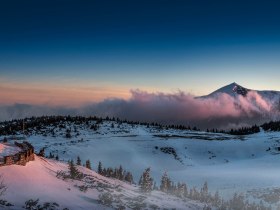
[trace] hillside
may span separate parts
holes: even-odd
[[[153,192],[150,194],[142,194],[137,186],[128,184],[115,179],[110,179],[99,175],[94,172],[83,167],[79,167],[79,171],[83,173],[85,177],[80,180],[62,179],[56,176],[58,171],[68,171],[67,164],[42,158],[36,156],[35,161],[30,162],[25,166],[19,166],[15,165],[2,167],[0,169],[5,184],[8,188],[3,198],[15,206],[5,208],[6,209],[16,210],[21,209],[25,202],[31,199],[35,200],[38,199],[41,206],[45,203],[56,204],[60,205],[54,209],[70,209],[74,210],[83,209],[116,209],[120,206],[126,207],[127,210],[139,206],[149,209],[158,208],[171,208],[176,207],[176,209],[202,209],[203,205],[194,201],[184,200],[171,196],[165,194],[161,192]],[[108,201],[102,204],[105,200],[100,197],[107,193],[112,196],[112,204]]]

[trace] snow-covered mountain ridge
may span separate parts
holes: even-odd
[[[244,87],[234,82],[230,84],[222,87],[213,92],[208,95],[202,96],[199,98],[210,98],[218,96],[220,94],[226,94],[230,96],[235,97],[239,95],[241,95],[245,97],[249,93],[247,92],[253,91],[257,93],[267,100],[272,100],[279,101],[280,97],[280,91],[270,90],[255,90]]]

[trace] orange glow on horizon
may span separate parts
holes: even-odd
[[[107,98],[120,98],[127,99],[131,96],[129,88],[124,87],[111,86],[107,85],[106,86],[97,85],[84,85],[78,84],[74,85],[64,84],[55,84],[39,83],[9,82],[5,82],[1,81],[0,87],[1,91],[0,90],[1,105],[7,105],[17,103],[40,105],[56,106],[77,107],[90,103],[95,102],[99,102]]]

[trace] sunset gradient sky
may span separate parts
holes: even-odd
[[[203,95],[232,82],[236,82],[246,87],[256,89],[271,89],[280,90],[280,24],[279,3],[275,1],[211,1],[191,0],[187,1],[179,0],[130,0],[114,1],[104,0],[100,1],[88,0],[79,1],[67,0],[38,0],[21,1],[12,0],[0,2],[0,92],[1,104],[25,103],[32,104],[75,106],[100,101],[106,98],[130,98],[130,89],[138,89],[150,92],[175,92],[180,90],[197,95]]]

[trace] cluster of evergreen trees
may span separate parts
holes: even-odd
[[[68,161],[68,172],[62,171],[57,171],[56,177],[64,179],[69,179],[80,180],[86,176],[78,170],[77,165],[75,165],[73,160],[69,160],[71,161]]]
[[[217,133],[226,133],[232,135],[248,135],[260,132],[260,126],[254,125],[250,127],[243,127],[229,130],[229,131],[214,129],[207,129],[206,132]]]
[[[211,129],[207,129],[206,132],[217,133],[226,133],[226,131],[224,130],[213,129],[215,128]]]
[[[261,201],[259,204],[253,203],[249,203],[242,194],[234,194],[233,198],[227,201],[223,200],[219,195],[218,190],[214,195],[209,192],[207,182],[205,182],[201,189],[198,190],[195,186],[189,190],[188,189],[186,183],[175,183],[168,177],[167,173],[164,173],[161,179],[160,187],[157,188],[155,181],[153,185],[153,179],[150,174],[150,168],[146,168],[140,179],[139,183],[141,191],[145,193],[149,193],[155,190],[159,190],[163,192],[177,197],[184,198],[188,198],[192,200],[196,200],[206,204],[204,208],[206,210],[210,209],[211,210],[210,206],[214,207],[219,210],[271,210],[271,207],[266,207]]]
[[[133,177],[132,173],[123,169],[122,166],[119,166],[119,168],[114,168],[114,169],[110,167],[108,168],[103,167],[101,162],[99,162],[98,167],[98,174],[99,174],[106,177],[114,178],[119,180],[129,182],[127,183],[134,184]]]
[[[261,132],[260,131],[260,127],[256,125],[255,125],[251,127],[244,127],[237,129],[231,129],[229,133],[229,134],[234,135],[247,135],[257,133]]]
[[[72,160],[68,162],[69,174],[69,175],[71,179],[78,179],[78,180],[83,178],[83,174],[79,171],[75,165],[73,160]]]
[[[271,121],[267,123],[265,123],[260,126],[255,125],[251,127],[244,127],[237,129],[231,129],[228,133],[232,135],[247,135],[256,133],[260,132],[260,128],[261,128],[265,131],[280,131],[280,121]]]
[[[181,182],[176,183],[171,180],[168,176],[166,172],[165,172],[161,178],[160,186],[158,187],[156,183],[151,176],[151,168],[146,168],[140,178],[139,183],[138,183],[142,192],[148,193],[154,190],[159,190],[165,193],[171,194],[181,198],[187,197],[189,195],[186,183],[179,183]],[[207,183],[206,184],[203,189],[203,190],[208,192],[208,188]],[[189,192],[193,195],[195,194],[195,189],[193,189]]]
[[[59,158],[58,154],[56,155],[55,155],[50,152],[48,158],[52,159],[59,160]]]
[[[91,170],[92,169],[90,160],[86,160],[86,162],[83,166]],[[82,162],[79,156],[78,156],[76,161],[76,165],[81,166],[82,164]]]
[[[176,183],[171,180],[167,173],[164,173],[161,179],[160,185],[158,188],[151,175],[151,168],[146,168],[140,178],[139,183],[140,188],[142,193],[150,193],[154,190],[158,190],[163,192],[183,199],[187,198],[192,200],[196,200],[200,202],[205,203],[205,210],[211,209],[211,207],[215,207],[215,209],[222,210],[240,210],[238,209],[247,210],[271,210],[271,207],[266,207],[261,201],[259,204],[253,203],[249,203],[242,194],[236,194],[230,199],[226,201],[221,198],[217,190],[215,194],[211,194],[208,189],[208,185],[206,181],[202,187],[203,188],[198,189],[194,187],[188,190],[186,183]],[[101,162],[99,162],[98,167],[98,173],[104,176],[109,177],[116,178],[123,181],[126,181],[132,184],[133,182],[132,174],[130,172],[126,172],[121,166],[113,170],[112,168],[103,168]],[[73,160],[69,161],[68,164],[69,174],[61,171],[57,172],[57,177],[61,177],[64,179],[72,179],[81,180],[85,175],[78,170],[77,165],[81,163],[80,159],[78,157],[75,165]]]
[[[171,180],[168,176],[166,172],[162,176],[160,185],[159,190],[163,192],[175,195],[179,197],[186,197],[188,193],[187,186],[185,183],[177,183],[177,184],[171,181]]]
[[[280,131],[280,121],[270,121],[272,122],[264,123],[261,127],[266,131]]]

